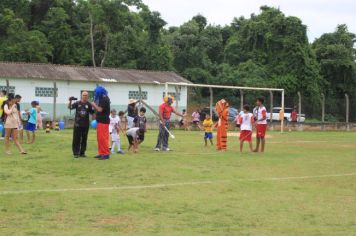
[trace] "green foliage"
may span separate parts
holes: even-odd
[[[4,0],[0,3],[0,60],[35,62],[48,62],[56,64],[74,64],[92,66],[102,66],[152,70],[174,70],[195,83],[205,83],[261,87],[277,87],[284,88],[288,96],[294,97],[299,90],[306,97],[311,107],[318,106],[321,91],[328,95],[343,97],[345,92],[355,96],[356,86],[356,72],[354,43],[356,39],[355,34],[349,32],[346,25],[340,25],[334,33],[324,34],[311,45],[308,43],[306,27],[298,17],[286,16],[278,9],[262,5],[260,14],[256,15],[252,14],[250,18],[235,17],[230,25],[218,26],[208,24],[208,19],[199,14],[180,26],[165,28],[166,23],[159,13],[152,11],[140,0],[18,0],[14,1]]]

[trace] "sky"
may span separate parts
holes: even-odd
[[[207,18],[209,23],[215,25],[223,25],[230,24],[234,17],[245,16],[247,19],[253,13],[258,14],[260,11],[260,6],[265,5],[271,6],[279,8],[282,12],[288,16],[296,16],[303,20],[303,24],[308,25],[308,37],[311,42],[316,38],[320,37],[324,33],[333,32],[338,24],[347,24],[350,32],[356,33],[356,0],[249,0],[245,1],[241,0],[142,0],[153,11],[159,11],[164,19],[168,24],[168,26],[178,26],[189,20],[194,16],[198,14],[202,14]]]

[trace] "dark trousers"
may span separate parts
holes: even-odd
[[[164,127],[165,126],[169,131],[170,127],[170,120],[165,120],[164,122],[164,126],[163,124],[160,124],[159,131],[159,133],[157,141],[156,148],[163,149],[161,150],[166,150],[168,147],[169,134],[168,133]]]
[[[84,155],[86,150],[87,145],[87,141],[89,129],[89,127],[74,127],[73,134],[73,141],[72,146],[73,154],[76,155]]]

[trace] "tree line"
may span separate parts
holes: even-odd
[[[295,94],[300,90],[309,100],[310,104],[318,104],[321,92],[327,97],[343,97],[345,92],[352,96],[356,96],[356,52],[354,45],[356,38],[354,33],[349,32],[346,25],[338,25],[334,32],[324,34],[313,42],[309,42],[307,35],[307,28],[298,17],[284,15],[282,11],[272,7],[262,6],[259,14],[251,14],[250,18],[236,17],[228,26],[210,25],[204,16],[198,15],[180,26],[167,28],[159,12],[152,11],[140,0],[1,0],[0,5],[0,60],[7,61],[37,62],[59,64],[70,64],[103,67],[113,67],[148,70],[173,70],[195,83],[204,83],[247,86],[272,87],[285,88],[287,94]]]

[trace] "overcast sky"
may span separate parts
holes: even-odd
[[[168,26],[178,26],[192,18],[195,15],[199,13],[205,16],[208,20],[210,24],[221,25],[230,24],[233,18],[241,16],[249,17],[251,13],[259,13],[259,7],[263,5],[278,7],[288,16],[296,16],[302,19],[303,23],[308,26],[308,31],[309,41],[313,41],[317,37],[326,32],[333,32],[338,24],[347,24],[350,32],[356,33],[356,0],[246,0],[157,0],[143,0],[143,2],[149,6],[151,10],[159,11],[162,15],[163,19],[168,23]]]

